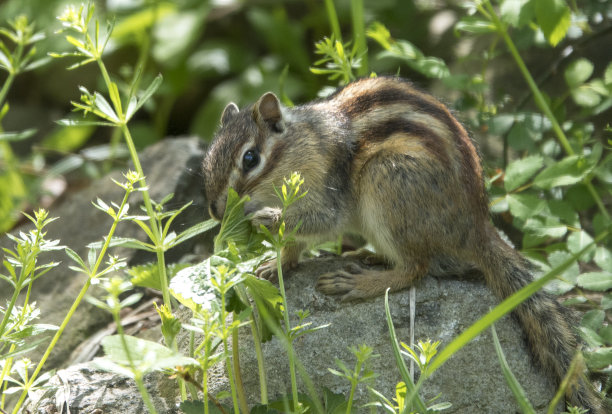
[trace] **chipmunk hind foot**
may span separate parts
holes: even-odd
[[[343,302],[380,296],[384,294],[388,288],[392,291],[397,291],[409,287],[425,273],[423,272],[407,272],[399,268],[395,268],[387,270],[370,269],[366,269],[354,263],[351,263],[343,268],[321,275],[318,280],[316,287],[321,292],[328,295],[340,295]]]

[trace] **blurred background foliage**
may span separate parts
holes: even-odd
[[[129,125],[139,149],[168,136],[195,134],[210,141],[223,108],[230,100],[242,105],[252,102],[264,91],[272,90],[282,95],[286,103],[308,101],[327,87],[338,85],[310,71],[317,58],[315,44],[332,33],[323,0],[210,0],[155,1],[151,0],[111,0],[95,2],[99,21],[114,21],[114,28],[103,58],[115,80],[125,88],[133,81],[135,67],[145,65],[139,82],[147,86],[159,72],[165,77],[160,90]],[[463,7],[460,1],[418,1],[368,0],[364,2],[364,20],[371,33],[367,43],[369,71],[379,74],[400,74],[431,91],[455,108],[481,145],[488,167],[503,166],[512,155],[546,150],[553,156],[559,145],[545,138],[546,125],[541,116],[528,112],[533,109],[529,91],[506,51],[482,28],[469,19],[474,10]],[[128,157],[117,129],[61,126],[55,122],[71,113],[70,101],[79,101],[79,84],[91,90],[103,90],[97,69],[91,65],[68,70],[69,59],[50,59],[16,77],[7,96],[8,110],[1,120],[3,135],[0,159],[0,232],[12,228],[19,219],[19,211],[51,203],[65,192],[77,189],[112,168],[124,166]],[[551,49],[540,31],[527,24],[517,26],[513,34],[524,58],[544,90],[566,90],[563,72],[569,57],[587,56],[593,67],[593,73],[601,76],[612,56],[612,6],[608,1],[590,0],[572,5],[572,21],[563,44]],[[26,16],[45,37],[34,45],[37,59],[72,48],[57,31],[61,27],[56,20],[70,0],[6,0],[0,3],[0,26],[6,27],[19,16]],[[556,109],[561,118],[569,110],[590,121],[576,125],[584,129],[585,139],[606,140],[611,135],[606,130],[612,98],[604,92],[575,97],[570,89]],[[351,39],[351,0],[334,1],[343,35]],[[8,50],[14,50],[9,38],[1,37]],[[0,72],[0,84],[6,83],[7,71]],[[462,32],[455,23],[466,18]],[[570,96],[576,102],[564,105]]]

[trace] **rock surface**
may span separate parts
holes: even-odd
[[[391,400],[400,377],[392,354],[382,298],[356,303],[342,303],[336,298],[324,296],[314,289],[316,277],[323,272],[342,267],[350,263],[347,259],[331,257],[308,260],[302,264],[285,280],[290,311],[309,310],[312,315],[307,319],[315,326],[330,324],[327,328],[303,336],[295,342],[296,353],[316,387],[326,387],[337,393],[349,394],[349,384],[330,373],[328,368],[336,368],[335,359],[341,359],[351,368],[355,363],[348,347],[367,343],[380,356],[373,361],[372,368],[380,376],[370,385]],[[453,405],[446,413],[516,413],[517,407],[503,377],[489,330],[453,356],[424,384],[421,395],[427,400],[441,395],[437,402],[448,401]],[[480,280],[468,277],[448,278],[427,277],[416,287],[416,339],[442,340],[442,348],[497,303]],[[70,406],[82,412],[88,412],[104,404],[104,413],[140,412],[141,402],[133,383],[105,373],[95,373],[91,364],[84,364],[58,373],[64,382],[71,383]],[[496,323],[496,329],[510,367],[525,389],[528,397],[538,412],[543,412],[556,391],[548,379],[533,365],[519,326],[512,318],[507,317]],[[289,375],[286,354],[279,341],[274,339],[263,346],[270,398],[289,393]],[[258,402],[259,392],[257,365],[249,329],[243,329],[240,336],[240,361],[245,389],[251,404]],[[409,291],[390,294],[390,308],[399,341],[409,341]],[[156,396],[161,412],[176,413],[176,387],[159,376],[153,376],[148,387]],[[228,388],[224,369],[211,370],[211,395]],[[29,408],[32,412],[41,413],[56,401],[57,396],[51,393]],[[359,406],[367,401],[367,391],[362,387],[357,389],[355,412],[367,412]],[[94,387],[81,384],[81,378],[94,383]],[[100,388],[113,390],[101,394]],[[134,405],[126,409],[128,399]]]

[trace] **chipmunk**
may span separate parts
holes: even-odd
[[[294,171],[301,172],[308,195],[287,209],[284,219],[287,227],[292,228],[301,223],[294,243],[283,250],[281,258],[283,270],[294,267],[308,242],[330,239],[343,232],[360,233],[392,266],[386,270],[366,269],[356,265],[319,276],[317,287],[322,293],[342,296],[343,300],[370,298],[412,286],[425,275],[453,263],[466,263],[479,269],[493,292],[501,301],[532,281],[529,263],[501,238],[490,220],[479,155],[466,130],[442,103],[398,77],[378,77],[358,80],[338,90],[327,98],[291,108],[284,108],[273,93],[265,93],[255,104],[240,110],[233,102],[227,105],[221,117],[221,125],[203,163],[205,186],[211,216],[220,220],[224,212],[228,188],[232,187],[238,194],[251,196],[244,211],[252,214],[252,223],[273,229],[279,225],[281,205],[273,189]],[[544,369],[559,383],[565,375],[578,345],[572,312],[547,293],[539,291],[516,308],[515,313],[522,325],[532,352]],[[604,413],[602,403],[586,380],[580,378],[568,396],[571,403],[589,408],[591,413]],[[258,277],[275,277],[276,263],[270,262],[257,269]]]

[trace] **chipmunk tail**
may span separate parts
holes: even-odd
[[[540,290],[520,304],[514,311],[524,329],[529,347],[542,368],[554,378],[559,385],[565,377],[573,359],[581,344],[577,332],[578,318],[575,312],[559,303],[553,295]],[[530,263],[502,239],[495,228],[491,226],[487,233],[488,241],[475,259],[479,268],[483,271],[487,283],[497,297],[502,301],[528,284],[533,280]],[[566,397],[570,404],[589,409],[592,414],[603,414],[607,412],[593,386],[581,371],[579,375],[575,375],[566,390]]]

